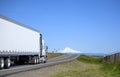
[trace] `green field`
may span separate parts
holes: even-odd
[[[77,58],[76,62],[72,63],[65,63],[62,65],[64,69],[65,70],[59,69],[63,71],[60,72],[57,72],[52,75],[52,77],[120,77],[120,65],[118,64],[108,64],[104,63],[102,57],[92,56],[81,55],[79,58]]]

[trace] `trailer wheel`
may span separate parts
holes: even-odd
[[[3,69],[4,67],[4,59],[2,58],[0,58],[0,69]]]
[[[39,64],[40,63],[39,58],[40,57],[35,58],[37,59],[37,64]]]
[[[7,68],[5,69],[10,68],[11,63],[10,58],[6,58],[4,62],[5,66],[4,64],[4,68]]]
[[[35,57],[32,57],[32,64],[37,64],[37,57],[33,56]]]

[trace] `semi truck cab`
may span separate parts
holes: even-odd
[[[44,63],[48,62],[47,61],[47,56],[48,46],[46,46],[45,42],[42,38],[42,53],[40,59],[41,57],[41,62]]]

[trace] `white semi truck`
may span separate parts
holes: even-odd
[[[15,21],[2,16],[0,16],[0,69],[7,68],[9,68],[11,66],[11,62],[16,64],[20,64],[29,63],[36,64],[42,62],[44,62],[45,63],[47,59],[47,55],[46,53],[47,49],[45,45],[44,40],[42,38],[42,34],[38,31],[34,29],[24,25]]]

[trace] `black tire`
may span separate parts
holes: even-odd
[[[6,58],[4,62],[4,68],[6,69],[10,68],[11,64],[10,58]]]
[[[35,56],[33,57],[32,58],[32,64],[37,64],[37,57]]]
[[[46,63],[46,61],[43,62]]]
[[[2,58],[0,58],[0,69],[3,69],[4,67],[4,59]]]
[[[36,57],[36,61],[38,62],[35,63],[39,64],[40,63],[39,58],[40,57]]]
[[[47,61],[47,56],[44,56],[45,61],[43,62],[46,63]]]

